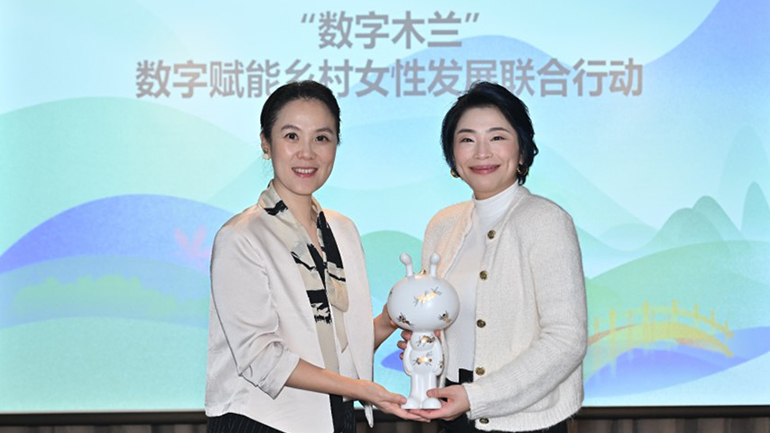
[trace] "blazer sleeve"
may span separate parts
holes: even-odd
[[[273,398],[277,397],[299,361],[299,356],[289,350],[279,334],[279,323],[264,263],[249,239],[235,228],[225,226],[219,231],[214,242],[211,269],[212,302],[233,358],[238,375],[260,389]]]
[[[530,237],[526,240],[525,249],[534,287],[535,298],[541,331],[530,347],[501,369],[465,386],[471,405],[470,418],[491,417],[509,415],[527,408],[544,398],[571,375],[581,364],[587,348],[587,320],[584,278],[577,236],[572,220],[567,213],[555,206],[538,213],[536,222],[531,225]]]

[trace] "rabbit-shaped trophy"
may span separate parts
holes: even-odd
[[[388,297],[387,308],[391,318],[399,327],[413,331],[404,353],[403,360],[404,371],[411,377],[411,392],[406,404],[401,407],[405,409],[439,409],[441,405],[438,399],[427,397],[427,390],[437,387],[437,376],[441,374],[444,367],[444,359],[441,343],[436,337],[433,331],[448,327],[457,317],[459,310],[459,297],[454,288],[447,281],[436,277],[436,268],[441,256],[435,253],[430,256],[430,273],[414,275],[411,256],[404,253],[399,258],[406,267],[406,277],[397,282],[392,288]]]

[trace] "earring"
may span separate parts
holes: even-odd
[[[263,159],[265,160],[269,160],[270,158],[269,154],[267,152],[263,152]]]
[[[460,177],[456,170],[453,168],[451,168],[450,171],[450,175],[454,178],[458,178]]]
[[[517,173],[521,176],[525,176],[527,174],[528,170],[529,169],[523,168],[525,167],[521,164],[519,164],[517,169]]]

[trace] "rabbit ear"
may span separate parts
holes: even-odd
[[[440,255],[437,253],[433,253],[430,258],[430,274],[431,276],[436,277],[437,270],[437,266],[440,260]]]
[[[402,253],[400,256],[400,260],[406,267],[406,276],[409,277],[413,277],[414,275],[413,269],[412,260],[410,255],[406,253]]]

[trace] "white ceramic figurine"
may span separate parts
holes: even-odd
[[[406,267],[406,277],[396,283],[390,291],[387,304],[388,312],[392,320],[400,327],[412,331],[412,337],[404,352],[403,361],[404,370],[411,378],[411,392],[403,409],[439,409],[441,405],[438,399],[427,397],[426,391],[437,386],[437,376],[441,374],[444,366],[444,358],[441,343],[433,331],[447,328],[456,318],[459,311],[459,299],[456,291],[448,282],[436,276],[436,268],[441,256],[434,253],[430,258],[430,269],[429,274],[422,273],[418,275],[414,275],[411,256],[404,253],[399,258]]]

